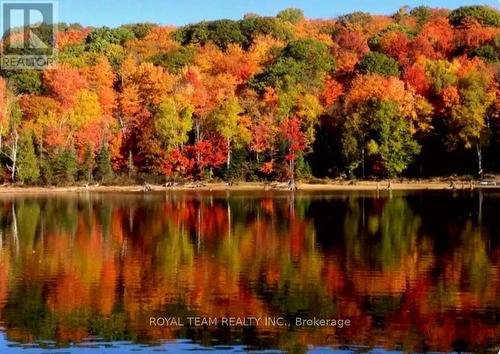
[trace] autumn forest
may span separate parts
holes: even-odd
[[[54,44],[58,51],[58,63],[43,70],[2,71],[0,79],[0,180],[4,183],[20,183],[28,185],[55,185],[91,182],[113,184],[141,181],[200,180],[255,181],[321,178],[377,178],[446,176],[457,174],[478,178],[487,173],[499,173],[500,167],[500,11],[484,6],[469,6],[453,10],[422,7],[403,7],[394,14],[385,16],[356,12],[330,19],[307,19],[300,9],[285,9],[272,18],[247,13],[242,20],[205,21],[176,28],[145,23],[125,25],[115,28],[91,28],[76,24],[59,24]],[[5,43],[18,40],[22,33],[12,31],[2,36]],[[45,26],[39,26],[38,36],[46,36]]]

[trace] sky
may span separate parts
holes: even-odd
[[[461,6],[479,4],[500,8],[500,0],[377,0],[217,0],[59,0],[59,22],[79,23],[85,26],[102,26],[115,27],[122,24],[142,22],[149,22],[163,24],[182,25],[203,20],[226,19],[241,19],[245,13],[256,13],[262,15],[274,15],[282,9],[290,7],[297,7],[304,10],[306,17],[313,18],[328,18],[356,11],[364,11],[377,14],[392,14],[402,6],[407,5],[414,7],[421,5],[433,7],[440,7],[455,8]]]

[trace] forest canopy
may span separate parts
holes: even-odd
[[[285,9],[272,18],[249,13],[240,20],[205,21],[176,28],[148,23],[129,24],[114,28],[59,24],[56,40],[60,61],[44,70],[1,71],[0,79],[0,179],[4,182],[46,185],[152,179],[165,181],[174,179],[271,180],[317,177],[382,178],[403,176],[422,177],[457,174],[482,175],[482,171],[498,173],[500,169],[500,11],[486,6],[468,6],[450,10],[422,6],[411,9],[405,6],[389,17],[356,12],[333,19],[307,19],[301,9]],[[47,32],[43,25],[35,29],[42,38]],[[3,40],[15,40],[16,32],[5,34]]]

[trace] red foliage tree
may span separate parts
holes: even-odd
[[[302,132],[301,127],[300,121],[297,117],[293,117],[283,121],[280,127],[280,131],[283,139],[287,145],[288,152],[285,156],[285,160],[289,162],[289,179],[290,189],[296,189],[295,182],[295,162],[297,158],[298,153],[304,151],[307,142],[305,134]]]
[[[45,86],[50,92],[55,99],[59,101],[64,109],[68,109],[73,106],[77,92],[88,87],[88,81],[79,69],[63,63],[45,70],[43,74],[43,81]]]

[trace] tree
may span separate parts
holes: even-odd
[[[24,94],[36,94],[40,93],[42,87],[42,83],[41,76],[40,72],[36,70],[23,70],[21,71],[16,71],[9,75],[9,82],[13,88],[13,91],[19,95]]]
[[[499,63],[500,61],[500,36],[499,34],[497,42],[499,42],[493,46],[494,45],[488,45],[488,44],[480,47],[472,51],[472,56],[476,56],[482,59],[487,62],[494,63]]]
[[[425,69],[427,77],[431,80],[433,88],[434,93],[438,94],[448,86],[453,85],[457,82],[457,78],[456,73],[457,69],[456,63],[450,63],[444,60],[439,60],[433,61],[427,60],[425,63]]]
[[[126,42],[134,38],[133,32],[128,29],[123,27],[119,28],[111,29],[106,27],[103,27],[95,29],[90,33],[89,33],[85,41],[86,43],[86,49],[92,52],[104,52],[109,46],[113,44],[118,45],[122,45]]]
[[[52,158],[53,164],[51,173],[52,172],[54,180],[57,184],[70,184],[74,182],[77,170],[77,162],[75,149],[72,147],[67,148],[60,148],[55,152],[55,156]]]
[[[188,140],[188,132],[192,130],[193,124],[192,117],[194,110],[190,104],[183,104],[174,98],[169,97],[164,99],[160,104],[155,115],[155,124],[156,130],[163,145],[166,147],[167,151],[171,151],[184,145]]]
[[[7,84],[4,78],[0,76],[0,151],[3,149],[2,142],[3,137],[9,128],[9,108]]]
[[[209,24],[206,20],[197,24],[193,24],[178,28],[172,35],[172,37],[184,46],[191,44],[203,46],[209,41],[211,34],[209,28]]]
[[[123,28],[133,33],[134,37],[138,39],[144,39],[152,30],[157,25],[150,23],[135,23],[133,24],[129,24],[121,26]]]
[[[284,141],[286,145],[287,152],[285,156],[285,160],[288,161],[289,175],[289,186],[290,190],[296,190],[295,175],[295,164],[299,153],[305,150],[306,144],[306,139],[305,134],[301,131],[300,122],[297,117],[293,117],[283,121],[280,128],[281,133]]]
[[[403,80],[407,83],[419,94],[425,97],[430,93],[431,89],[431,80],[427,76],[424,67],[418,65],[414,65],[414,66],[406,68],[403,74]]]
[[[407,26],[399,24],[390,24],[375,35],[369,38],[368,42],[371,49],[375,51],[379,51],[381,49],[381,45],[385,38],[389,35],[398,34],[402,34],[408,38],[412,38],[416,35],[413,30]],[[398,43],[399,46],[402,43]]]
[[[296,24],[304,20],[304,14],[303,10],[296,8],[289,8],[279,12],[276,17],[284,21],[291,22],[289,23]]]
[[[371,52],[366,54],[358,65],[359,71],[364,74],[379,74],[386,77],[390,76],[394,76],[398,77],[400,73],[399,65],[396,60],[384,54],[379,53],[375,52]]]
[[[243,46],[246,49],[256,43],[262,38],[268,38],[277,41],[291,41],[295,36],[294,30],[290,23],[278,18],[270,17],[252,16],[254,17],[248,17],[240,21],[240,27],[242,32],[246,38],[245,42]]]
[[[425,6],[417,6],[410,11],[410,16],[416,18],[417,22],[417,23],[420,27],[428,20],[431,15],[431,10],[429,7]]]
[[[463,25],[468,18],[474,19],[481,23],[483,26],[500,27],[500,14],[498,10],[491,7],[485,6],[464,6],[452,11],[448,17],[451,24],[455,26],[459,26]]]
[[[484,155],[492,169],[498,167],[493,158],[498,150],[500,90],[498,9],[482,6],[467,6],[451,11],[420,6],[412,10],[404,6],[393,17],[356,12],[333,19],[306,19],[301,9],[286,9],[273,16],[246,15],[242,20],[203,21],[178,28],[148,24],[123,25],[117,28],[89,28],[60,24],[56,38],[52,38],[50,26],[43,24],[32,31],[42,38],[56,42],[60,61],[43,70],[0,71],[0,162],[8,181],[16,182],[21,155],[30,156],[26,135],[29,131],[43,182],[71,183],[74,179],[73,165],[78,163],[78,177],[89,181],[96,172],[96,155],[102,152],[112,169],[148,174],[177,175],[187,178],[222,177],[254,178],[265,174],[276,179],[288,175],[298,179],[310,160],[315,174],[333,176],[346,168],[350,176],[369,173],[379,176],[398,175],[407,169],[415,155],[415,141],[423,147],[418,166],[427,173],[440,173],[441,163],[433,161],[453,150],[466,163],[467,148],[477,150],[480,166]],[[14,30],[4,36],[5,42],[22,40],[22,32]],[[24,49],[11,48],[9,53],[24,54]],[[300,141],[299,148],[290,148],[293,141]],[[294,138],[283,137],[288,128]]]
[[[108,148],[104,143],[96,156],[96,178],[103,183],[109,180],[113,175],[113,169],[111,164],[110,155]]]
[[[164,67],[171,73],[176,74],[180,74],[185,67],[189,65],[193,62],[195,53],[193,49],[188,47],[181,47],[166,53],[159,53],[155,55],[151,58],[152,62],[156,65],[160,65]]]
[[[88,90],[81,90],[76,95],[74,107],[68,111],[63,115],[69,134],[66,139],[73,142],[80,157],[88,144],[91,144],[96,147],[102,139],[104,134],[107,129],[109,124],[102,113],[97,94]]]
[[[329,53],[328,47],[325,43],[312,39],[301,39],[289,43],[283,50],[275,63],[267,67],[263,72],[256,75],[249,83],[250,86],[261,92],[265,92],[268,87],[278,87],[284,90],[288,88],[301,84],[308,89],[312,89],[320,87],[326,74],[334,68],[334,60]]]
[[[334,104],[341,95],[343,94],[344,90],[343,85],[334,79],[330,78],[325,82],[324,89],[320,96],[321,103],[325,106],[328,107]]]
[[[413,137],[411,123],[402,116],[397,103],[378,99],[372,99],[360,105],[355,113],[346,119],[344,126],[342,140],[342,149],[344,157],[347,161],[349,174],[353,176],[354,171],[361,164],[364,172],[366,157],[370,157],[372,161],[372,171],[376,174],[385,174],[392,178],[403,172],[412,161],[414,157],[421,149]]]
[[[400,175],[408,166],[412,162],[414,157],[420,152],[420,147],[414,139],[412,135],[410,122],[401,117],[397,105],[390,102],[378,102],[373,117],[374,120],[373,127],[376,138],[378,136],[379,141],[373,139],[368,142],[369,150],[369,154],[374,155],[378,154],[384,165],[385,171],[390,178]]]
[[[493,93],[488,90],[492,78],[480,67],[473,69],[468,72],[458,80],[459,96],[459,101],[455,104],[451,105],[451,110],[450,119],[448,125],[448,134],[447,139],[448,143],[451,148],[461,145],[467,149],[476,148],[478,160],[478,171],[482,171],[482,146],[487,140],[486,133],[488,116],[487,115],[489,107],[493,104],[495,97]]]
[[[335,23],[334,33],[343,30],[341,29],[352,28],[357,30],[359,29],[364,31],[368,31],[374,21],[373,17],[369,13],[358,11],[343,15],[339,16],[336,25]]]
[[[93,171],[95,167],[96,163],[95,162],[94,150],[91,144],[88,144],[84,154],[81,166],[82,168],[82,172],[88,184],[89,183],[91,182],[93,177]]]
[[[19,147],[20,127],[20,123],[22,114],[17,103],[11,101],[10,93],[6,88],[2,86],[3,81],[0,81],[0,113],[2,114],[0,124],[0,154],[7,158],[10,163],[6,165],[7,169],[10,173],[11,182],[16,182],[16,177]]]
[[[419,33],[412,42],[409,47],[409,56],[415,60],[418,60],[419,56],[424,56],[430,59],[446,59],[453,53],[456,42],[455,33],[454,29],[446,19],[441,17],[436,18],[431,20],[424,25]]]
[[[245,38],[241,31],[239,24],[235,21],[229,20],[217,20],[209,23],[208,27],[211,34],[210,38],[218,47],[224,50],[231,44],[237,44],[241,45],[245,40]]]
[[[39,162],[36,156],[33,141],[33,134],[29,131],[24,131],[21,136],[19,142],[19,149],[18,153],[19,157],[17,163],[17,175],[19,180],[24,183],[29,184],[33,184],[39,181],[40,173]]]
[[[114,87],[115,79],[115,75],[111,66],[107,58],[101,55],[96,61],[96,63],[87,69],[86,76],[89,83],[89,89],[97,94],[103,114],[110,116],[114,113],[116,98]]]
[[[63,63],[55,67],[52,67],[44,71],[43,76],[43,82],[45,87],[57,101],[61,103],[64,109],[68,109],[72,107],[74,103],[76,93],[80,90],[84,89],[88,87],[88,83],[85,77],[78,68],[75,68]]]
[[[231,152],[233,143],[248,143],[250,138],[248,128],[248,124],[243,124],[241,115],[242,109],[236,97],[232,97],[222,104],[222,106],[214,112],[214,119],[216,123],[218,132],[225,139],[227,146],[227,167],[229,168],[231,161]]]
[[[298,97],[295,108],[295,112],[296,116],[300,119],[302,128],[304,132],[306,139],[307,147],[312,146],[315,140],[316,131],[319,121],[319,117],[324,111],[323,107],[320,103],[319,99],[315,96],[311,94],[307,93]]]

